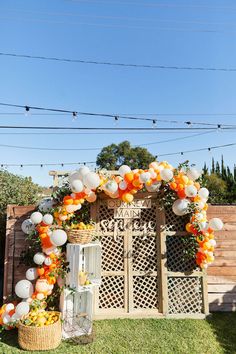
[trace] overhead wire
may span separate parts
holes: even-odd
[[[10,53],[4,52],[0,52],[0,56],[4,56],[18,58],[30,59],[34,59],[50,61],[65,62],[69,63],[86,64],[101,65],[119,67],[143,68],[148,69],[157,69],[172,70],[205,71],[211,71],[232,72],[236,72],[236,68],[218,67],[211,67],[189,66],[165,65],[140,64],[132,63],[113,62],[109,61],[102,61],[90,60],[76,59],[64,58],[44,56],[40,56],[25,54]]]
[[[1,102],[0,101],[0,106],[10,107],[24,109],[28,115],[28,113],[33,110],[46,112],[50,112],[50,114],[59,114],[59,116],[64,114],[68,114],[72,115],[74,120],[80,116],[92,117],[105,118],[111,118],[116,120],[116,121],[120,119],[125,120],[147,121],[155,124],[159,122],[163,123],[184,124],[189,126],[194,125],[199,125],[216,127],[217,128],[225,126],[232,127],[236,127],[236,125],[230,124],[220,123],[198,122],[187,120],[189,121],[181,120],[183,121],[175,120],[163,119],[159,118],[159,114],[154,115],[150,118],[143,117],[143,113],[141,117],[136,115],[122,114],[112,113],[90,112],[86,112],[74,110],[68,110],[56,108],[39,107],[37,106],[23,105]],[[40,114],[46,114],[44,113],[33,113],[33,115]],[[22,112],[20,114],[18,111],[17,115],[22,114],[26,114]],[[2,111],[0,114],[5,114]]]

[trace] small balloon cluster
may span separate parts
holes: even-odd
[[[61,252],[60,246],[64,245],[67,241],[66,228],[64,222],[73,217],[75,212],[79,210],[85,201],[92,203],[96,201],[98,193],[103,192],[111,198],[119,199],[125,203],[132,203],[136,193],[141,190],[146,190],[151,193],[157,192],[164,187],[165,193],[172,193],[172,197],[176,198],[172,205],[173,212],[179,217],[190,213],[190,219],[186,226],[187,232],[194,235],[199,246],[196,256],[196,262],[202,268],[206,268],[215,259],[213,254],[216,243],[214,239],[214,231],[223,229],[223,223],[219,218],[213,218],[208,223],[206,214],[209,191],[201,187],[198,181],[202,173],[195,168],[185,168],[174,169],[167,161],[159,162],[155,161],[150,164],[148,170],[138,169],[132,170],[128,165],[123,165],[119,168],[118,173],[113,175],[102,173],[91,172],[88,167],[84,166],[69,175],[69,182],[71,193],[65,196],[60,204],[55,207],[54,200],[42,201],[39,206],[39,210],[32,213],[31,217],[22,223],[22,230],[27,234],[34,232],[38,235],[41,243],[42,251],[35,254],[33,260],[37,267],[29,268],[26,273],[26,279],[19,281],[15,287],[15,294],[24,300],[15,307],[9,306],[2,312],[2,323],[7,324],[11,316],[18,317],[29,313],[29,305],[33,300],[44,301],[52,293],[55,282],[60,286],[64,285],[59,275],[60,263],[64,256]]]

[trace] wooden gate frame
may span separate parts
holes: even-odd
[[[158,318],[162,317],[177,318],[194,318],[201,319],[206,317],[209,313],[207,287],[207,275],[205,270],[196,270],[189,272],[169,271],[167,268],[167,237],[189,237],[188,232],[178,231],[170,231],[166,230],[165,226],[167,222],[166,218],[166,214],[164,210],[160,208],[157,219],[156,237],[157,245],[157,260],[158,264],[157,269],[157,274],[160,278],[159,303],[159,312],[146,309],[144,315],[144,311],[135,311],[128,313],[128,305],[132,310],[132,298],[133,294],[132,289],[132,271],[130,262],[124,261],[124,270],[122,274],[128,274],[128,278],[125,283],[124,291],[126,300],[125,307],[126,312],[121,312],[121,309],[111,309],[107,311],[101,311],[99,308],[99,289],[95,290],[94,305],[95,314],[94,319],[117,318],[142,318],[147,317]],[[170,294],[170,289],[168,289],[168,279],[181,279],[180,282],[189,279],[193,281],[195,280],[200,284],[201,302],[201,312],[197,313],[169,313],[170,306],[169,302]],[[91,205],[91,218],[96,221],[97,226],[98,224],[98,210],[99,200],[110,199],[105,195],[101,193],[97,202]],[[142,192],[135,195],[135,199],[143,199],[148,196],[157,201],[157,193],[152,193]],[[129,235],[129,230],[126,230],[126,243],[125,245],[129,251],[132,247]],[[127,281],[129,281],[129,288],[131,293],[127,293],[128,290]]]

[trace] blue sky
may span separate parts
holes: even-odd
[[[236,67],[236,1],[205,1],[183,0],[179,1],[109,0],[86,1],[68,0],[15,1],[7,0],[0,3],[0,52],[5,52],[104,61],[165,65],[225,67],[231,68]],[[0,101],[26,105],[32,105],[82,111],[116,113],[177,113],[181,114],[194,113],[236,113],[236,72],[220,72],[169,70],[157,70],[101,66],[9,58],[0,56]],[[0,130],[0,144],[10,144],[20,146],[66,148],[99,148],[114,142],[118,143],[126,139],[134,145],[143,144],[194,134],[190,132],[178,133],[118,134],[38,135],[10,135],[8,130]],[[14,164],[95,161],[98,151],[39,151],[0,147],[0,163]],[[79,117],[74,123],[70,115],[64,116],[6,115],[0,114],[0,125],[42,125],[114,127],[114,121],[107,119]],[[235,132],[218,132],[173,142],[163,143],[149,146],[149,151],[155,155],[228,143],[236,142]],[[234,164],[236,147],[204,153],[198,152],[164,158],[174,165],[187,159],[201,167],[205,161],[209,163],[212,157],[219,159],[222,153],[230,167]],[[52,181],[48,174],[49,169],[62,169],[58,167],[8,168],[12,172],[27,176],[31,175],[35,182],[48,186]],[[225,123],[235,123],[235,116],[208,116],[192,117],[184,116],[164,117],[170,119]],[[151,123],[119,121],[118,127],[150,127]],[[15,113],[23,110],[0,107],[0,113]],[[159,126],[171,125],[159,123]]]

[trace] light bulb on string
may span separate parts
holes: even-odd
[[[190,129],[192,126],[192,122],[190,121],[186,121],[185,123]]]
[[[30,114],[30,107],[29,106],[25,106],[25,115],[27,118]]]
[[[117,116],[115,116],[114,119],[114,125],[117,126],[118,126],[119,117]]]
[[[217,127],[217,132],[220,132],[221,130],[221,124],[218,124]]]
[[[208,148],[208,151],[211,156],[211,148]]]
[[[20,168],[20,170],[23,170],[23,165],[21,163]]]
[[[78,117],[78,113],[74,111],[72,114],[73,119],[71,120],[76,121]]]
[[[152,123],[152,127],[155,128],[156,128],[157,124],[157,120],[155,119],[153,119]]]

